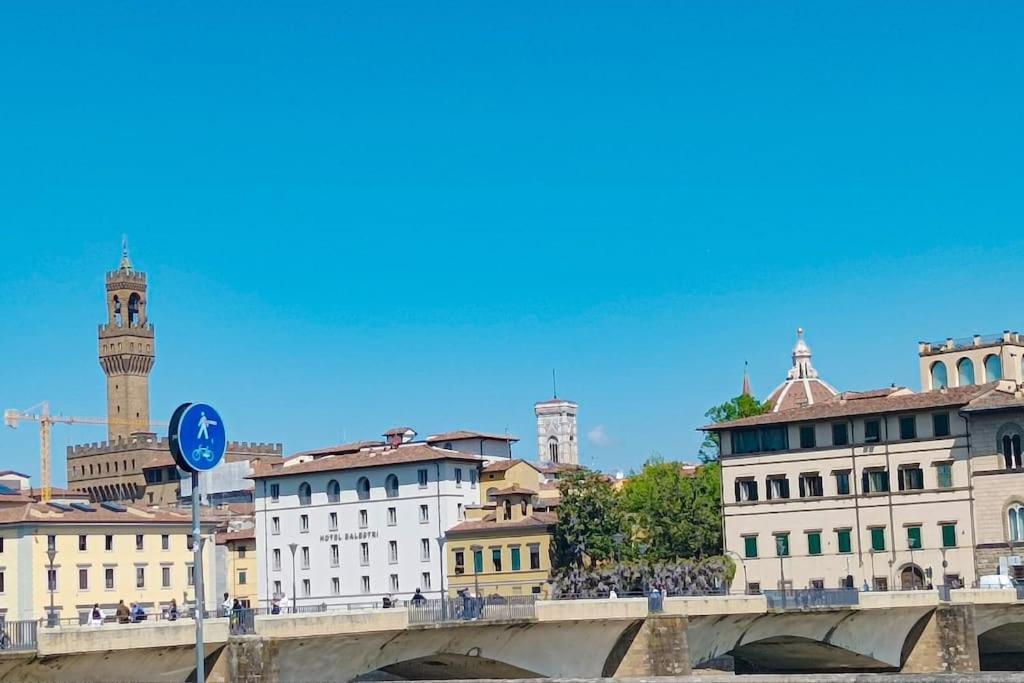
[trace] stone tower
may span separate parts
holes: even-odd
[[[149,404],[149,375],[155,359],[155,343],[154,330],[147,319],[147,287],[146,274],[133,270],[125,240],[122,245],[122,255],[118,270],[106,274],[106,299],[108,314],[107,322],[99,326],[99,362],[107,377],[108,436],[110,441],[126,439],[133,433],[149,431],[150,423]]]
[[[535,403],[535,412],[537,419],[539,461],[555,464],[579,465],[577,426],[577,413],[578,405],[574,402],[562,399],[555,396],[552,400]]]

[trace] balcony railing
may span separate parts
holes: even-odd
[[[33,650],[37,648],[38,621],[34,620],[2,620],[0,624],[0,650],[18,651]]]
[[[817,589],[774,590],[764,590],[763,593],[767,601],[768,610],[803,611],[801,610],[824,610],[859,605],[859,591],[855,589],[842,588],[838,589]]]
[[[534,595],[505,597],[497,596],[478,598],[469,597],[430,599],[417,604],[409,602],[408,611],[410,625],[449,623],[468,621],[522,620],[537,618]]]

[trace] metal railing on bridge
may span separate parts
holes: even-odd
[[[830,589],[812,589],[772,590],[763,590],[769,610],[779,610],[794,611],[838,608],[858,605],[860,593],[857,589],[848,588]]]
[[[0,620],[0,650],[16,651],[35,650],[37,646],[38,620]]]
[[[462,622],[467,621],[483,621],[533,619],[536,617],[536,602],[533,595],[504,597],[494,596],[480,598],[468,597],[429,599],[417,604],[410,602],[408,608],[409,625],[418,625]]]

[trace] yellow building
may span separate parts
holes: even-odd
[[[479,596],[501,595],[547,595],[551,566],[551,547],[556,517],[553,513],[533,510],[537,491],[514,484],[508,488],[491,491],[493,510],[479,519],[462,522],[447,532],[448,587],[452,595],[465,588]]]
[[[55,610],[61,618],[86,618],[96,602],[106,614],[112,615],[120,600],[140,603],[147,612],[159,611],[175,598],[180,608],[194,599],[191,541],[191,518],[187,513],[146,509],[114,503],[98,504],[58,501],[43,503],[27,501],[22,495],[0,496],[0,616],[10,619],[38,619],[46,617],[52,597]],[[208,586],[212,586],[212,543],[204,543],[204,573]],[[202,527],[204,535],[211,533],[213,525],[205,522]],[[207,607],[215,603],[215,597],[207,593]],[[47,551],[56,551],[51,562]]]
[[[226,552],[227,585],[230,598],[239,600],[244,608],[258,605],[258,564],[256,556],[255,528],[236,530],[216,534],[216,544]]]
[[[483,468],[481,472],[480,502],[484,509],[491,509],[494,504],[493,494],[499,490],[515,486],[526,489],[533,489],[537,491],[537,498],[534,502],[537,509],[545,509],[556,506],[560,497],[556,482],[550,479],[537,467],[523,460],[514,459],[498,461]]]

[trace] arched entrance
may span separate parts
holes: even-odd
[[[900,571],[900,580],[901,590],[919,590],[925,588],[925,579],[923,571],[916,565],[907,565]]]

